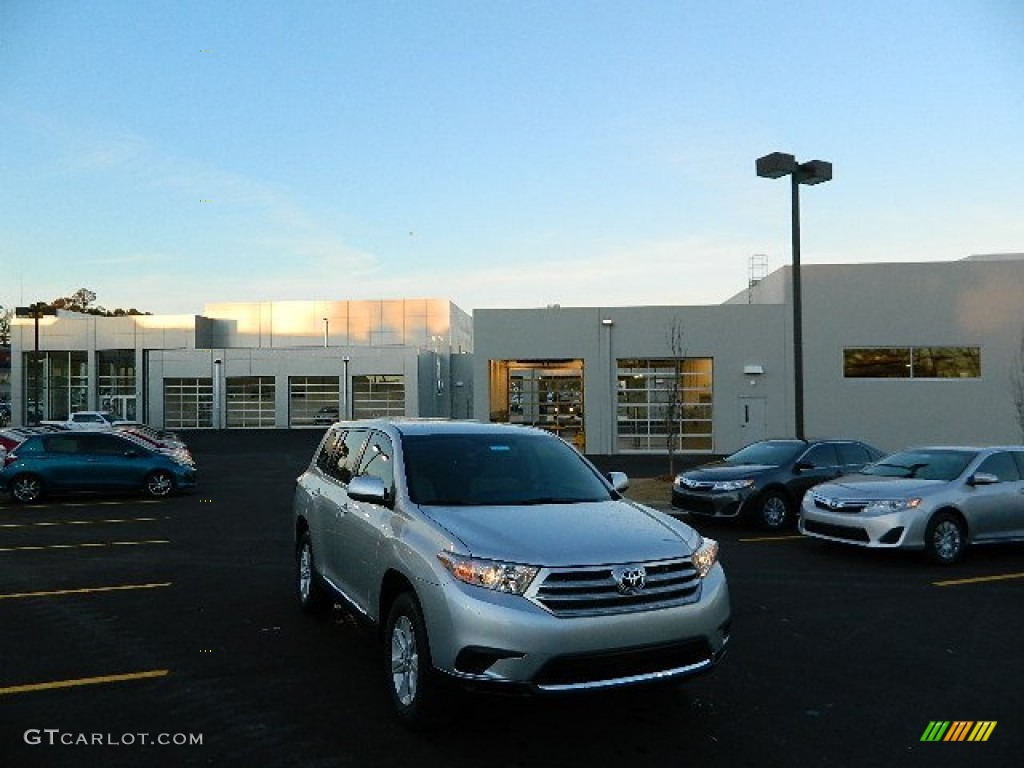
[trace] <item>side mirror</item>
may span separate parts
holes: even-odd
[[[967,484],[973,486],[977,486],[995,484],[999,482],[998,476],[988,473],[980,472],[976,472],[967,479]]]
[[[794,471],[798,473],[804,471],[814,469],[817,467],[813,462],[807,461],[799,461],[794,466]]]
[[[629,487],[629,481],[628,477],[624,472],[612,471],[607,474],[607,477],[613,488],[617,492],[625,492]]]
[[[380,478],[366,475],[361,475],[350,479],[347,490],[348,495],[352,500],[376,504],[387,504],[387,491],[383,482]]]

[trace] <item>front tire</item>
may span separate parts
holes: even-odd
[[[959,561],[962,557],[966,548],[966,532],[962,523],[956,516],[948,512],[939,512],[929,521],[925,534],[925,552],[932,561],[942,565],[950,565]]]
[[[172,476],[169,472],[162,470],[157,470],[149,474],[145,480],[145,490],[148,495],[155,498],[167,496],[174,488],[174,481]]]
[[[24,504],[29,504],[37,501],[43,496],[43,483],[39,477],[32,475],[21,475],[13,479],[10,485],[10,495],[17,501]]]
[[[305,530],[300,538],[296,553],[296,590],[302,612],[312,615],[323,613],[328,605],[327,596],[316,572],[314,556],[310,534]]]
[[[788,497],[777,491],[768,491],[760,498],[756,508],[756,519],[759,526],[768,531],[777,531],[787,527],[792,519],[792,503]]]
[[[395,711],[401,721],[412,728],[421,728],[436,721],[439,708],[437,700],[437,682],[434,677],[427,633],[420,606],[415,597],[409,593],[402,593],[394,602],[389,613],[384,636],[387,686]]]

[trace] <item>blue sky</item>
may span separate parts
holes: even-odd
[[[0,9],[0,304],[9,307],[90,288],[101,305],[164,313],[200,313],[205,302],[446,296],[464,308],[718,303],[745,288],[751,255],[764,254],[772,271],[790,260],[788,183],[755,177],[755,157],[777,150],[834,163],[834,181],[802,191],[804,263],[953,260],[977,253],[1024,252],[1024,6],[1017,0],[864,0],[857,2],[643,0],[515,2],[471,0],[290,2],[2,0]]]

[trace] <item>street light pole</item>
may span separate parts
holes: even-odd
[[[793,348],[795,426],[796,438],[805,439],[802,310],[801,257],[799,191],[799,184],[815,185],[832,179],[832,166],[830,162],[815,160],[798,164],[794,155],[777,152],[756,159],[756,170],[758,177],[777,178],[788,175],[791,179],[792,290],[793,310]]]

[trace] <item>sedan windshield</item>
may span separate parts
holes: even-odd
[[[575,450],[557,438],[524,430],[522,434],[496,433],[437,435],[407,435],[403,437],[405,470],[411,501],[425,505],[456,506],[478,506],[575,503],[608,500],[615,495]]]
[[[864,469],[863,474],[876,476],[946,481],[951,481],[960,475],[976,455],[976,452],[967,450],[912,450],[893,454]]]
[[[779,466],[795,459],[799,452],[806,448],[807,444],[802,441],[792,440],[771,440],[754,443],[743,448],[725,459],[726,463],[736,465],[758,465]]]

